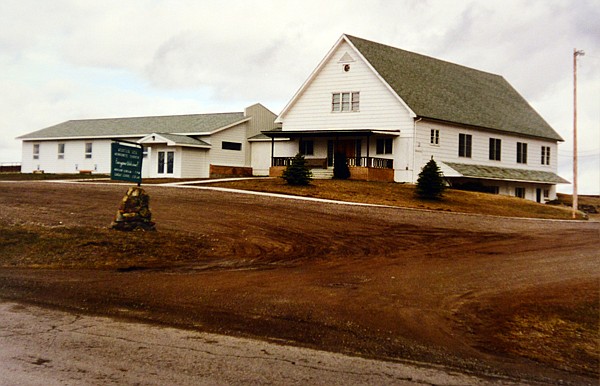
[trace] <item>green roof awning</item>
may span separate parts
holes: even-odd
[[[545,171],[522,169],[508,168],[479,165],[466,164],[449,162],[442,162],[446,165],[458,173],[463,177],[470,178],[497,180],[501,180],[536,183],[561,184],[568,184],[569,182],[551,171]],[[447,176],[451,178],[455,176]]]

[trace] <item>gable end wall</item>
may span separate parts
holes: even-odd
[[[284,130],[366,129],[400,130],[404,133],[412,132],[413,125],[410,113],[361,58],[347,42],[342,42],[325,63],[321,69],[289,108],[282,118]],[[332,92],[351,92],[360,91],[360,112],[331,112]],[[344,63],[339,62],[346,52],[356,60]],[[342,69],[344,64],[350,64],[350,71],[346,72]]]

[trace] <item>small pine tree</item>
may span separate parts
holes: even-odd
[[[299,152],[293,159],[291,163],[287,166],[282,175],[282,177],[289,185],[300,186],[304,186],[309,184],[312,179],[312,174],[306,163],[304,156]]]
[[[350,176],[350,171],[347,163],[347,159],[345,153],[336,153],[334,157],[334,179],[348,179]]]
[[[424,199],[437,200],[441,199],[445,187],[443,175],[437,164],[432,157],[430,161],[423,167],[418,177],[416,191],[417,196]]]

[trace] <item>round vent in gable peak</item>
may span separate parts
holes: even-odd
[[[344,64],[343,67],[344,72],[349,72],[350,70],[350,64]]]

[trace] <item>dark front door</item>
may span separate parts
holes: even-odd
[[[536,202],[541,203],[542,193],[542,189],[538,188],[536,190]]]
[[[360,166],[361,148],[361,141],[354,139],[347,139],[343,140],[338,140],[335,145],[335,155],[343,155],[348,161],[350,165]]]
[[[356,157],[356,141],[354,140],[338,140],[336,146],[336,153],[340,153],[345,155],[347,159]]]

